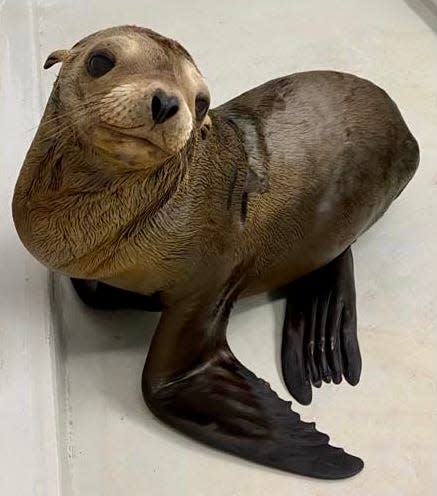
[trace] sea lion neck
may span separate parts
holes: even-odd
[[[219,228],[229,224],[240,203],[245,176],[244,151],[232,126],[217,115],[213,120],[213,128],[204,140],[199,129],[180,154],[166,161],[153,172],[134,170],[126,172],[116,171],[92,152],[83,150],[76,142],[63,143],[58,141],[48,147],[38,132],[27,156],[16,186],[13,205],[14,218],[20,238],[32,254],[48,267],[78,277],[108,277],[127,270],[146,254],[150,260],[153,247],[167,231],[180,238],[184,250],[190,251],[189,236],[197,230],[190,226],[197,222],[219,233]],[[227,208],[229,184],[235,181],[232,197],[232,208]]]
[[[192,145],[187,145],[183,152],[168,160],[152,171],[137,169],[116,170],[115,166],[101,159],[91,150],[84,151],[79,143],[72,142],[64,143],[56,141],[48,145],[38,132],[26,158],[16,185],[13,203],[13,214],[18,233],[24,244],[37,259],[54,270],[64,270],[68,273],[85,276],[93,271],[93,263],[82,265],[82,259],[112,243],[140,218],[152,219],[156,214],[175,193],[185,176]],[[75,267],[70,269],[73,262]]]

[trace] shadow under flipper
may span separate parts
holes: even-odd
[[[152,342],[143,373],[142,387],[145,401],[151,410],[160,420],[187,435],[207,445],[257,463],[289,472],[324,479],[339,479],[352,476],[361,471],[364,465],[362,460],[330,445],[328,436],[317,431],[314,424],[303,422],[298,414],[290,409],[291,403],[281,400],[265,381],[257,377],[236,359],[226,342],[226,327],[234,298],[232,286],[210,300],[197,295],[191,301],[177,304],[164,312]]]
[[[120,289],[98,281],[71,278],[72,285],[82,302],[94,309],[103,310],[133,309],[154,312],[158,312],[162,310],[159,292],[148,296],[129,291]]]
[[[115,349],[120,350],[127,349],[140,352],[147,350],[160,317],[159,312],[155,311],[151,312],[123,307],[116,309],[107,308],[103,311],[98,311],[84,303],[72,286],[69,278],[53,273],[50,280],[51,291],[51,308],[55,330],[62,345],[61,352],[71,356],[101,353],[109,352]]]

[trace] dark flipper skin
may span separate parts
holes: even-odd
[[[327,384],[332,381],[337,384],[341,382],[343,376],[352,385],[357,385],[361,371],[361,357],[357,337],[356,300],[352,252],[349,247],[344,253],[325,266],[291,284],[287,291],[286,313],[284,323],[281,358],[284,379],[288,389],[294,398],[302,404],[309,404],[312,399],[312,385],[319,388],[324,380]]]
[[[353,476],[363,469],[363,461],[346,453],[341,449],[330,446],[328,436],[317,431],[314,424],[301,421],[299,415],[291,410],[291,403],[283,401],[272,391],[267,383],[257,377],[236,359],[229,348],[226,339],[226,326],[234,296],[230,293],[213,299],[199,295],[169,307],[163,314],[149,352],[143,374],[142,384],[145,401],[154,414],[164,422],[191,437],[213,447],[257,463],[290,472],[322,479],[338,479]]]
[[[148,296],[142,295],[137,293],[116,288],[100,282],[96,281],[71,278],[72,285],[82,302],[95,309],[104,310],[114,310],[126,308],[142,310],[154,312],[162,310],[159,293]]]

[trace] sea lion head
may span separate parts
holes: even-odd
[[[148,29],[131,26],[121,26],[96,32],[80,41],[69,50],[57,50],[49,56],[44,66],[48,68],[61,61],[62,65],[53,90],[52,98],[57,118],[56,126],[61,140],[66,142],[72,135],[84,148],[88,147],[99,155],[105,155],[122,164],[135,167],[154,167],[182,150],[196,130],[205,130],[209,125],[208,111],[210,99],[208,88],[201,74],[188,52],[177,42]]]

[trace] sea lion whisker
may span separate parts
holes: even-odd
[[[41,140],[41,144],[55,139],[56,138],[61,137],[66,141],[72,138],[70,137],[77,134],[75,132],[69,135],[68,133],[71,131],[75,131],[76,124],[71,122],[58,127],[54,129],[52,133],[47,133]]]
[[[91,113],[94,109],[96,104],[97,103],[89,101],[91,102],[85,102],[81,103],[76,106],[62,112],[58,112],[54,115],[45,119],[44,122],[39,125],[30,129],[35,129],[37,126],[41,129],[48,127],[57,121],[65,119],[72,116],[73,113],[77,113],[81,110]]]
[[[53,128],[52,133],[47,133],[45,137],[46,138],[50,138],[57,135],[62,135],[64,132],[70,130],[68,129],[73,129],[76,123],[72,122],[64,122],[63,124]]]

